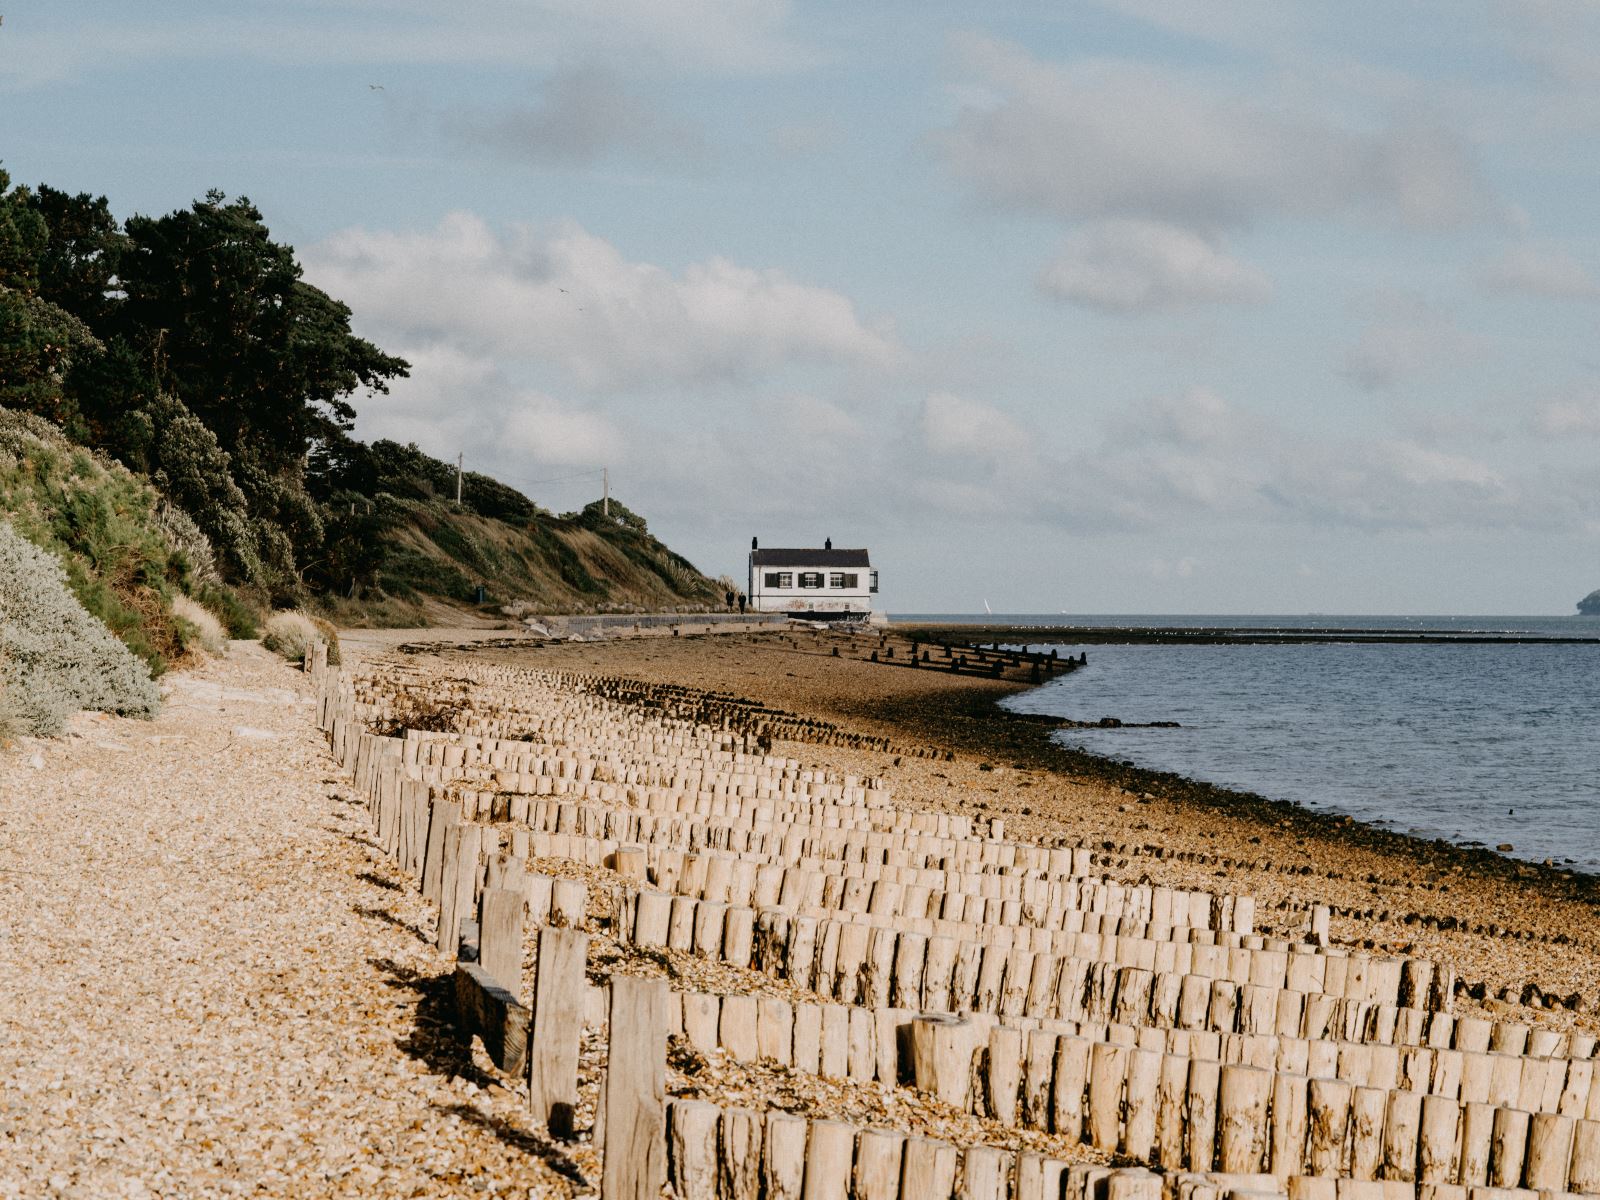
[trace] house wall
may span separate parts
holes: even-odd
[[[870,568],[830,568],[814,567],[750,568],[748,594],[753,612],[849,612],[870,613],[872,606],[870,584],[872,572]],[[829,576],[842,570],[846,574],[855,573],[859,579],[856,588],[838,588],[827,586]],[[787,588],[767,587],[764,578],[769,573],[792,574],[794,586]],[[800,588],[799,581],[801,574],[808,572],[821,573],[825,585],[821,588]]]

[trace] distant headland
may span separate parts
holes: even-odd
[[[1577,611],[1579,615],[1590,616],[1600,616],[1600,588],[1592,592],[1577,602]]]

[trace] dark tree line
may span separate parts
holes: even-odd
[[[409,364],[351,333],[349,307],[304,281],[292,247],[273,241],[260,213],[245,197],[230,200],[218,192],[162,217],[134,216],[119,224],[104,197],[17,187],[0,171],[0,405],[45,415],[77,440],[144,472],[209,535],[230,580],[285,602],[307,586],[354,585],[374,571],[370,501],[398,476],[432,479],[445,465],[390,442],[367,447],[350,439],[355,392],[385,392],[390,380],[406,376]],[[484,504],[514,517],[532,515],[532,503],[494,481],[470,476]]]

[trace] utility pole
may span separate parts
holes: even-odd
[[[602,471],[603,477],[603,515],[609,518],[609,470],[606,466]]]
[[[459,507],[462,501],[462,489],[463,469],[464,453],[458,453],[458,465],[456,495],[456,502]]]

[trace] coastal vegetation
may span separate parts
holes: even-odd
[[[485,474],[457,470],[413,446],[354,439],[355,397],[381,393],[408,374],[409,364],[352,332],[350,308],[306,281],[292,248],[274,239],[254,204],[216,192],[163,216],[116,219],[105,196],[17,186],[0,169],[0,522],[57,562],[78,606],[116,635],[152,678],[196,647],[220,642],[204,613],[234,637],[253,637],[266,613],[287,609],[350,623],[418,624],[453,607],[581,610],[712,606],[716,586],[650,534],[644,521],[615,500],[558,516]]]
[[[1577,610],[1580,615],[1591,616],[1600,616],[1600,589],[1596,589],[1577,603]]]

